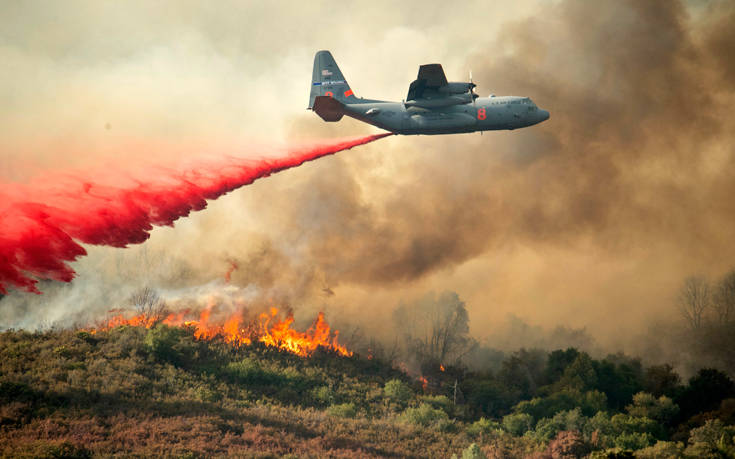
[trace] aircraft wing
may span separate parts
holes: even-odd
[[[418,73],[417,79],[410,84],[407,100],[415,100],[438,95],[439,88],[449,85],[441,64],[428,64],[420,66]]]

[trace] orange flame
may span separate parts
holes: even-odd
[[[443,372],[445,371],[445,367],[441,364],[440,365],[440,371]]]
[[[274,324],[269,331],[266,326],[277,313],[276,308],[271,308],[271,318],[266,313],[260,314],[261,334],[259,341],[271,346],[275,346],[300,355],[309,355],[319,346],[331,349],[342,355],[351,356],[352,352],[348,351],[345,346],[338,343],[339,331],[334,330],[334,337],[330,339],[331,335],[331,330],[324,318],[323,312],[319,312],[318,317],[304,334],[290,329],[293,318],[290,314],[287,320]]]
[[[201,340],[221,339],[236,346],[249,345],[255,341],[305,357],[311,355],[317,348],[322,347],[334,351],[343,356],[352,356],[354,353],[338,342],[339,330],[332,331],[325,319],[323,311],[319,313],[316,319],[306,332],[300,332],[290,328],[295,319],[290,312],[283,321],[278,319],[279,309],[271,307],[269,313],[263,312],[254,320],[246,322],[241,311],[233,313],[223,321],[217,322],[212,319],[214,302],[210,302],[206,308],[200,312],[198,320],[191,319],[187,320],[188,310],[171,313],[164,317],[151,317],[141,314],[128,318],[121,314],[112,317],[99,327],[90,331],[95,334],[98,330],[105,330],[124,325],[151,328],[159,322],[169,326],[193,327],[195,338]]]

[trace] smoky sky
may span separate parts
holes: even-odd
[[[357,96],[401,100],[420,63],[442,62],[449,80],[462,81],[471,69],[480,95],[526,95],[552,114],[548,122],[524,130],[432,137],[394,137],[266,179],[209,205],[209,209],[171,227],[157,230],[145,245],[123,250],[94,249],[89,260],[78,262],[79,280],[41,298],[15,294],[0,304],[7,321],[30,323],[50,310],[72,308],[103,310],[128,288],[151,283],[163,289],[181,289],[221,279],[231,259],[237,261],[233,284],[257,287],[279,301],[369,322],[388,313],[403,299],[450,288],[467,303],[472,333],[487,337],[508,312],[536,324],[586,327],[603,340],[634,330],[651,317],[674,314],[673,297],[683,278],[693,273],[715,276],[735,265],[735,195],[732,106],[735,93],[733,6],[732,2],[618,1],[573,1],[523,2],[509,9],[478,2],[467,4],[467,14],[447,15],[419,3],[345,5],[328,2],[298,5],[170,3],[147,6],[101,2],[79,3],[76,8],[28,3],[5,5],[1,52],[12,71],[0,79],[6,107],[0,111],[7,139],[0,150],[2,176],[15,180],[34,170],[152,154],[147,140],[206,149],[208,144],[246,152],[249,145],[367,133],[375,130],[350,119],[329,125],[305,110],[313,52],[330,48]],[[118,147],[132,138],[144,142],[132,152]]]

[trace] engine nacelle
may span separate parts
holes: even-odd
[[[466,93],[476,86],[474,83],[456,82],[449,82],[448,84],[439,88],[439,92],[449,94],[459,94]]]

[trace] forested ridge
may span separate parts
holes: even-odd
[[[551,351],[521,349],[506,356],[497,370],[477,371],[458,365],[424,371],[423,381],[400,370],[394,362],[368,355],[342,356],[320,349],[308,358],[258,344],[237,347],[219,340],[196,340],[191,329],[158,325],[152,328],[124,326],[94,333],[82,330],[8,331],[0,333],[0,450],[4,457],[83,457],[116,455],[198,457],[225,455],[251,457],[460,457],[734,457],[735,385],[728,375],[716,369],[703,369],[685,381],[668,365],[645,366],[639,359],[620,354],[598,359],[574,348]]]

